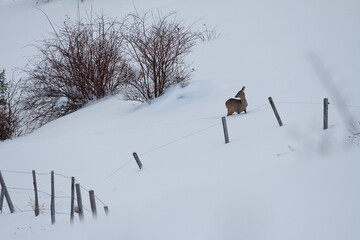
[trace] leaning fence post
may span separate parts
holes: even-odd
[[[70,223],[72,224],[74,220],[74,209],[75,195],[74,197],[75,193],[75,177],[72,177],[71,180],[71,201],[70,218]]]
[[[280,127],[283,125],[283,124],[279,115],[276,108],[274,103],[271,97],[268,98],[268,99],[270,103],[276,117]]]
[[[36,174],[35,170],[32,170],[33,183],[34,187],[35,201],[35,216],[38,216],[39,214],[39,209],[38,194],[37,183],[36,178]]]
[[[134,152],[133,155],[138,165],[139,169],[142,169],[142,164],[136,152]]]
[[[5,192],[4,188],[1,188],[0,201],[0,213],[2,213],[3,203],[3,201],[5,196]]]
[[[324,131],[326,129],[328,129],[328,107],[329,101],[328,103],[328,98],[324,98],[324,110],[323,123],[323,127]]]
[[[11,213],[15,212],[13,204],[11,200],[10,196],[6,187],[6,185],[1,172],[0,170],[0,182],[2,189],[3,194],[5,197],[9,207]]]
[[[79,218],[81,222],[84,220],[83,206],[82,204],[81,191],[80,184],[75,184],[76,188],[77,199],[78,209],[77,209],[79,214]]]
[[[51,203],[50,207],[51,213],[51,223],[54,224],[55,222],[55,192],[54,175],[54,171],[51,171]]]
[[[226,119],[226,117],[222,117],[222,122],[224,134],[225,142],[225,144],[229,143],[229,138],[227,126]]]
[[[89,193],[90,204],[93,217],[94,218],[98,217],[97,216],[97,212],[96,207],[95,197],[94,190],[90,190]]]

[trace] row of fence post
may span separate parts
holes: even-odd
[[[323,130],[328,129],[328,104],[329,106],[328,98],[324,98],[324,102],[323,107],[324,108],[323,115]],[[284,125],[283,124],[280,116],[278,112],[272,97],[269,97],[268,99],[271,106],[273,110],[275,116],[277,120],[280,127]],[[222,117],[222,123],[225,141],[225,144],[229,143],[229,135],[227,127],[226,118],[227,117]]]
[[[75,184],[75,177],[71,177],[71,191],[70,222],[73,223],[74,221],[74,214],[75,212],[79,214],[79,219],[81,222],[84,221],[84,215],[80,184],[78,183]],[[11,213],[15,212],[14,206],[12,202],[7,188],[3,176],[0,170],[0,182],[1,186],[0,205],[0,212],[2,212],[4,199],[5,198],[8,204]],[[51,195],[50,193],[51,198],[50,207],[51,222],[53,225],[56,221],[55,216],[56,213],[55,208],[55,175],[54,171],[51,171]],[[34,208],[35,216],[38,216],[40,212],[39,205],[38,190],[37,183],[36,174],[35,170],[32,170],[33,186],[34,186],[35,204]],[[93,218],[97,218],[97,211],[94,190],[90,190],[89,195],[91,210]],[[109,210],[108,206],[104,206],[105,215],[109,215]],[[76,190],[77,207],[75,207],[75,192]]]

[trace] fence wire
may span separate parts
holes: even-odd
[[[34,191],[34,189],[21,188],[13,187],[9,187],[7,186],[8,191],[11,193],[24,194],[20,192],[16,192],[12,190],[27,191]],[[54,198],[57,199],[70,199],[73,197],[69,196],[56,196],[55,194]],[[51,194],[40,190],[38,190],[38,193],[40,193],[46,196],[51,197]],[[24,212],[35,211],[33,210],[22,210],[14,204],[14,206],[18,209],[20,209],[20,212]],[[83,209],[87,211],[87,212],[91,212],[91,210],[83,205]],[[105,206],[104,202],[101,201],[100,198],[97,197],[98,200]],[[74,200],[77,201],[77,197],[74,196]],[[27,194],[26,195],[31,197],[33,195]],[[46,209],[42,209],[44,210],[48,210]],[[49,210],[50,212],[50,209],[47,209]]]
[[[282,101],[278,101],[275,103],[280,104],[288,104],[305,105],[323,105],[323,103],[317,102],[296,102]],[[336,106],[348,108],[360,108],[360,106],[354,105],[348,105],[334,102],[330,102],[329,105],[332,106],[330,105]]]
[[[19,187],[6,186],[9,192],[19,194],[23,194],[28,196],[31,197],[32,195],[26,192],[34,192],[34,189]],[[0,172],[6,173],[17,174],[32,175],[32,172],[28,171],[5,170],[0,170]],[[54,172],[54,175],[67,179],[73,178],[64,174]],[[37,190],[38,193],[51,198],[51,194],[45,191],[41,190]],[[103,206],[107,206],[105,202],[97,195],[95,193],[95,197]],[[70,199],[73,197],[69,196],[56,196],[55,194],[54,198],[57,199]],[[38,175],[51,175],[51,173],[41,173],[35,172],[37,176]],[[88,189],[80,185],[80,186],[82,190],[87,192],[88,194],[89,190]],[[91,212],[91,210],[83,205],[83,209],[88,212]],[[75,195],[73,200],[77,201],[77,197]],[[79,183],[78,182],[77,179],[75,177],[75,182]],[[26,212],[27,210],[23,211],[22,210],[19,212]],[[19,192],[17,191],[26,191],[24,192]],[[16,207],[19,209],[21,208]],[[30,211],[32,211],[33,210],[28,210]]]
[[[156,151],[164,148],[168,146],[176,143],[188,138],[206,131],[222,124],[221,122],[217,120],[217,122],[204,128],[198,130],[190,133],[186,135],[180,137],[171,141],[158,146],[151,149],[145,152],[143,152],[138,154],[139,156],[143,156]],[[104,178],[105,181],[114,175],[128,164],[133,161],[134,161],[131,157],[129,160],[124,163]],[[266,103],[250,109],[248,110],[254,112],[257,110],[265,107],[266,106],[270,103]],[[229,119],[232,120],[234,119]]]

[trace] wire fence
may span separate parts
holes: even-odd
[[[11,184],[6,186],[6,187],[10,193],[23,194],[29,196],[30,198],[34,195],[30,192],[34,193],[34,188],[14,187]],[[5,173],[13,174],[32,175],[32,172],[26,171],[20,171],[12,170],[0,169],[0,172]],[[37,188],[37,192],[40,196],[41,195],[48,197],[52,197],[51,193],[38,189]],[[72,177],[59,173],[54,172],[54,175],[57,176],[61,177],[65,179],[70,180],[72,179]],[[54,198],[57,199],[72,199],[72,197],[71,196],[61,195],[59,196],[55,195]],[[95,197],[104,207],[108,205],[97,195],[95,195]],[[15,208],[21,212],[34,212],[34,210],[24,210],[20,208],[16,205],[14,204]],[[47,173],[43,172],[40,173],[36,172],[36,175],[40,175],[42,176],[47,175],[51,176],[51,173]],[[80,185],[81,190],[86,191],[84,192],[89,193],[90,190]],[[57,211],[54,212],[57,214],[63,214],[70,215],[70,213],[66,213]],[[83,205],[83,209],[88,212],[92,212],[91,210]],[[50,211],[50,209],[43,208],[40,210],[45,211]],[[78,200],[76,196],[74,196],[74,200],[76,201]],[[78,182],[75,177],[75,182],[79,183]],[[31,207],[30,205],[27,207]]]
[[[219,120],[217,118],[216,122],[203,128],[199,129],[195,131],[180,137],[168,142],[161,145],[155,147],[145,152],[140,153],[139,156],[143,156],[156,151],[164,148],[171,145],[179,142],[186,139],[204,132],[215,127],[221,126],[221,122],[217,121]],[[108,175],[103,180],[107,180],[118,172],[131,162],[134,161],[132,158],[128,158],[130,159],[128,160]],[[255,112],[262,108],[266,107],[270,103],[267,103],[260,105],[250,109],[248,111]],[[234,119],[229,119],[232,120]]]
[[[24,210],[19,207],[15,204],[14,203],[15,208],[20,212],[23,213],[34,212],[33,208],[32,210]],[[70,214],[65,212],[55,211],[56,215],[57,214],[67,215],[70,216]],[[42,208],[41,211],[45,212],[49,212],[52,210],[49,208]]]
[[[301,105],[323,105],[323,103],[315,102],[301,102],[285,101],[278,101],[275,103],[280,104],[284,104]],[[360,106],[356,105],[349,105],[340,103],[332,102],[331,101],[330,105],[341,107],[348,108],[360,108]]]
[[[216,123],[210,125],[185,135],[163,144],[155,147],[145,152],[139,153],[139,156],[144,156],[148,154],[164,148],[171,145],[206,131],[217,126],[222,125],[217,119]],[[320,102],[305,102],[285,101],[277,101],[276,104],[282,104],[305,105],[324,105]],[[120,170],[134,160],[130,157],[129,160],[124,163],[104,178],[104,181],[108,179]],[[269,103],[266,103],[249,109],[249,112],[256,112],[265,107],[269,105]],[[337,103],[331,103],[332,105],[341,107],[350,108],[360,108],[360,106],[353,105],[349,105]],[[21,171],[7,170],[2,170],[1,171],[10,173],[29,174],[33,174],[30,172]],[[71,179],[71,177],[59,173],[55,173],[55,175],[69,179]],[[50,173],[35,173],[38,175],[50,175]],[[97,196],[96,197],[103,205],[107,205]],[[84,190],[88,192],[90,190],[84,189],[86,188],[80,187]],[[234,118],[230,118],[229,121],[235,120]]]
[[[155,147],[145,152],[140,153],[137,155],[142,156],[151,153],[164,148],[171,145],[201,133],[218,126],[221,125],[221,121],[216,120],[216,123],[214,123],[203,128],[197,130],[186,135],[180,137],[168,142],[161,145]],[[304,102],[284,101],[278,101],[277,104],[283,104],[304,105],[323,105],[323,103],[321,102]],[[118,172],[131,162],[134,161],[131,157],[129,159],[104,178],[104,180],[107,180]],[[268,103],[265,103],[249,109],[248,111],[251,112],[256,112],[270,105],[269,101]],[[341,107],[350,108],[360,108],[360,106],[350,105],[335,103],[331,103],[332,105]],[[230,118],[227,120],[231,121],[235,119],[236,118]]]
[[[143,156],[165,148],[169,146],[194,136],[200,134],[220,125],[222,124],[217,118],[216,122],[187,134],[157,146],[151,149],[146,151],[139,154],[139,156]],[[307,105],[323,105],[323,103],[317,102],[303,102],[281,101],[277,102],[277,104]],[[129,157],[129,160],[125,162],[104,178],[105,181],[117,173],[127,165],[135,159]],[[34,191],[34,189],[18,187],[7,187],[11,193],[12,192],[19,191],[21,193],[30,195],[29,191]],[[4,173],[17,174],[31,175],[32,172],[23,171],[7,170],[6,169],[2,170],[0,168],[0,171]],[[252,108],[248,109],[249,112],[257,112],[271,104],[265,103]],[[353,105],[349,105],[338,103],[330,103],[333,105],[338,107],[351,108],[360,108],[360,106]],[[73,178],[64,174],[55,172],[54,175],[61,177],[68,180]],[[107,206],[103,200],[99,196],[95,195],[95,197],[103,206]],[[43,172],[36,172],[36,175],[44,176],[51,175],[51,173]],[[42,190],[37,191],[45,196],[49,197],[52,195],[47,192]],[[55,196],[56,199],[71,199],[71,196]],[[17,209],[21,212],[29,212],[34,210],[23,210],[16,206]],[[80,185],[81,189],[86,192],[89,193],[88,189]],[[69,213],[57,212],[55,213],[59,214],[63,214],[70,215]],[[87,207],[83,207],[87,212],[91,212]],[[236,118],[229,118],[230,122]],[[42,209],[45,211],[50,211],[50,209]],[[76,183],[78,181],[75,179]]]

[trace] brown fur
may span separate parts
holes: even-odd
[[[241,99],[236,99],[232,98],[228,99],[225,104],[227,109],[227,116],[229,116],[236,112],[239,114],[243,111],[246,113],[247,113],[246,109],[248,105],[247,101],[245,97],[245,91],[244,93],[245,87],[245,85],[237,94],[235,97]]]

